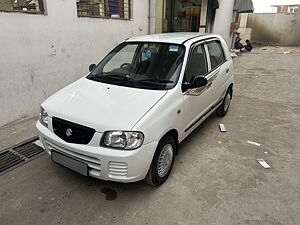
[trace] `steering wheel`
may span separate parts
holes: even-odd
[[[133,66],[129,63],[124,63],[119,67],[122,68],[129,66],[131,67]]]

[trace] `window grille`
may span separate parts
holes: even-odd
[[[14,11],[19,12],[38,13],[44,13],[44,5],[43,0],[1,0],[0,3],[0,11],[5,11],[12,12]]]
[[[95,17],[109,18],[122,19],[130,19],[131,15],[130,14],[131,11],[130,0],[77,0],[77,12],[78,16]]]

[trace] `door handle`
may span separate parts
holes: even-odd
[[[226,70],[226,72],[227,74],[230,70],[228,67]]]

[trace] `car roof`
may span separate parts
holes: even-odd
[[[175,33],[169,33],[155,34],[138,37],[135,37],[127,39],[126,42],[160,42],[165,43],[182,44],[185,42],[194,38],[201,37],[209,37],[213,36],[211,34],[207,34],[195,32],[179,32]]]

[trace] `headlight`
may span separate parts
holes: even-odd
[[[101,145],[104,146],[113,148],[129,150],[133,150],[139,148],[143,143],[144,137],[143,133],[139,132],[135,132],[117,131],[108,131],[104,133],[101,141]]]
[[[48,115],[46,111],[41,107],[40,111],[40,115],[39,120],[44,126],[48,127]]]

